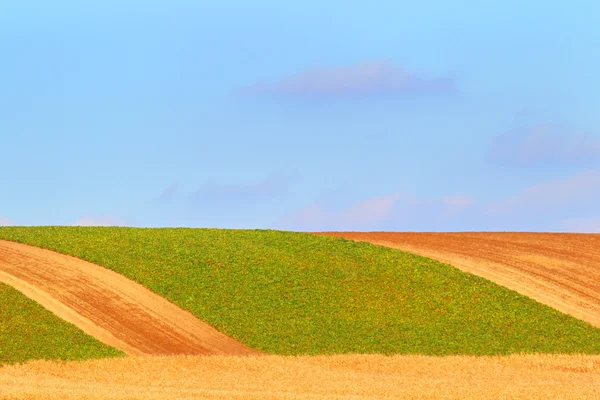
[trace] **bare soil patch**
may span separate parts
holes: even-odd
[[[600,234],[484,232],[438,233],[368,232],[321,232],[317,235],[341,237],[399,249],[435,259],[454,266],[464,271],[483,277],[589,323],[600,328]]]
[[[201,320],[140,285],[110,270],[82,260],[31,246],[0,240],[0,281],[12,286],[63,319],[72,323],[93,337],[130,355],[189,354],[209,354],[250,355],[259,353],[220,332]]]

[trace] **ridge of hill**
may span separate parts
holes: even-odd
[[[283,355],[357,353],[450,355],[454,354],[484,355],[518,353],[600,353],[600,330],[588,324],[486,280],[433,260],[393,249],[342,239],[299,233],[264,230],[98,228],[81,227],[0,227],[0,239],[25,243],[71,255],[108,268],[137,282],[242,343],[263,352]]]

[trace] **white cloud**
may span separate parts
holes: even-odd
[[[570,129],[557,124],[537,123],[520,127],[497,137],[492,143],[488,152],[488,159],[498,164],[519,166],[565,164],[589,164],[600,161],[600,137],[574,131]]]
[[[339,229],[360,229],[389,219],[392,215],[395,204],[401,197],[401,193],[394,193],[390,195],[359,201],[345,208],[337,209],[327,207],[322,203],[315,204],[300,211],[295,215],[291,216],[289,223],[294,226],[310,228],[320,227],[339,226]]]
[[[587,233],[600,233],[600,218],[568,218],[561,221],[560,226],[565,230],[570,232]]]
[[[0,216],[0,226],[9,226],[13,225],[12,219],[11,221],[10,219]]]
[[[563,207],[580,207],[600,204],[600,170],[585,170],[568,177],[534,185],[521,191],[515,195],[501,202],[489,206],[488,211],[492,213],[511,213],[520,212],[533,213],[548,212]]]
[[[411,196],[401,192],[395,192],[384,196],[368,198],[348,204],[341,205],[339,196],[332,201],[322,201],[286,215],[274,224],[274,228],[279,229],[307,231],[342,231],[346,230],[369,231],[549,231],[600,232],[600,220],[597,216],[600,202],[600,170],[584,170],[568,176],[533,185],[504,198],[484,203],[477,203],[471,198],[465,195],[448,195],[430,199]]]
[[[191,192],[182,191],[179,185],[174,184],[164,189],[161,194],[156,197],[155,201],[165,204],[171,203],[176,205],[203,209],[242,207],[269,202],[273,200],[277,197],[285,194],[288,190],[292,182],[292,178],[285,176],[269,176],[259,181],[250,183],[234,183],[230,184],[211,181],[205,181],[195,190]]]
[[[289,76],[284,77],[275,82],[261,82],[242,89],[239,94],[254,95],[279,95],[289,97],[309,97],[313,98],[385,95],[401,95],[444,94],[456,92],[456,85],[454,79],[450,77],[442,77],[432,78],[419,75],[408,71],[386,60],[360,62],[353,65],[330,67],[314,67]]]
[[[276,224],[278,228],[306,231],[343,230],[369,230],[404,229],[420,224],[429,227],[444,223],[460,215],[474,204],[471,199],[464,195],[448,196],[437,199],[422,199],[399,192],[395,192],[390,194],[358,201],[344,207],[327,206],[324,202],[314,204],[284,217]]]
[[[176,183],[164,189],[162,193],[155,199],[159,202],[161,202],[166,203],[172,201],[177,195],[179,191],[179,187]]]
[[[447,206],[450,212],[456,212],[464,210],[474,205],[474,201],[470,197],[462,195],[453,195],[449,196],[445,196],[440,199],[441,203]]]
[[[289,187],[291,182],[290,178],[286,177],[275,176],[266,178],[258,182],[249,184],[233,184],[229,185],[225,184],[210,182],[205,182],[194,192],[189,197],[190,204],[196,207],[240,207],[263,203],[271,201],[277,197],[286,193]]]
[[[83,217],[77,220],[74,224],[76,226],[126,226],[125,221],[115,217],[108,215],[102,216],[89,216]]]

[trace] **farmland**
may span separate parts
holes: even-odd
[[[600,235],[596,234],[526,232],[470,232],[416,233],[394,232],[324,232],[318,234],[372,243],[415,253],[450,264],[466,272],[486,278],[591,324],[600,328],[600,254],[597,250],[600,246]]]
[[[12,286],[59,317],[75,325],[85,332],[101,341],[130,355],[162,355],[183,354],[204,355],[208,354],[235,355],[256,353],[242,344],[228,337],[194,316],[140,285],[106,268],[72,257],[36,247],[12,242],[0,241],[0,280]]]
[[[98,341],[92,337],[87,335],[75,326],[64,321],[11,287],[0,283],[0,347],[0,364],[8,364],[22,362],[31,359],[47,359],[80,360],[91,358],[121,356],[123,353]]]
[[[600,329],[484,279],[430,259],[396,250],[342,239],[290,232],[255,230],[99,228],[66,227],[0,228],[0,238],[33,245],[71,255],[108,268],[148,288],[247,346],[267,353],[285,355],[305,355],[357,353],[446,355],[495,355],[517,353],[600,353]]]
[[[442,357],[399,355],[391,356],[373,355],[335,355],[327,356],[199,357],[195,356],[127,358],[63,363],[36,361],[27,364],[0,368],[0,398],[69,400],[90,399],[170,399],[179,400],[204,399],[289,400],[312,399],[336,400],[349,399],[563,399],[592,399],[600,397],[600,356],[532,355],[516,355],[497,357],[450,356]]]

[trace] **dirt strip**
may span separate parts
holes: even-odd
[[[26,245],[0,240],[0,282],[10,285],[63,319],[75,325],[93,337],[130,355],[164,355],[175,354],[208,355],[250,355],[259,353],[232,339],[196,317],[140,285],[106,268],[72,257]]]
[[[600,234],[543,233],[483,232],[437,233],[371,232],[321,232],[317,235],[341,237],[395,248],[436,259],[454,266],[462,270],[485,278],[502,285],[600,328]]]

